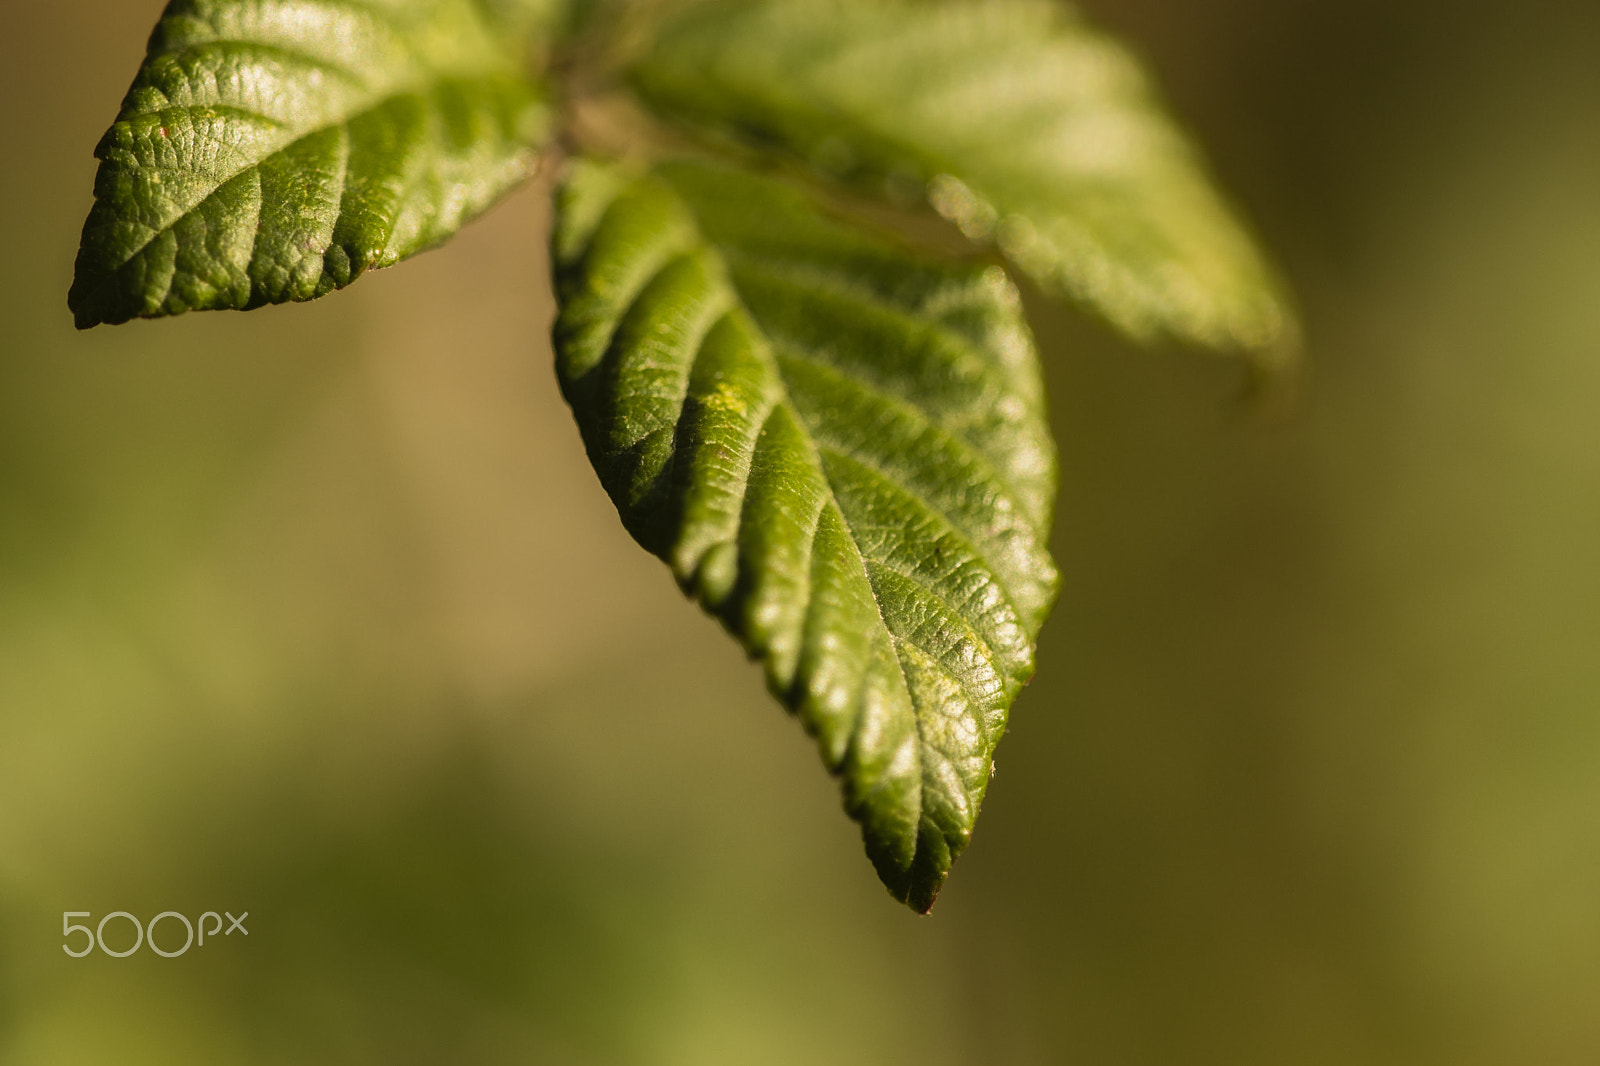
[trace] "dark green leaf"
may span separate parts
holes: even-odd
[[[770,687],[816,738],[827,767],[842,778],[846,809],[861,825],[869,856],[894,896],[925,912],[972,831],[1011,702],[1034,670],[1033,640],[1054,598],[1058,575],[1045,549],[1056,476],[1035,352],[1014,290],[1000,267],[934,265],[825,219],[797,191],[745,174],[679,162],[644,177],[582,162],[559,192],[554,254],[560,310],[554,333],[559,375],[600,478],[629,529],[764,665]]]
[[[1137,338],[1164,333],[1211,346],[1264,352],[1281,348],[1295,329],[1278,285],[1248,236],[1214,192],[1195,151],[1167,116],[1137,62],[1119,46],[1044,0],[771,0],[767,2],[705,5],[664,33],[634,72],[636,84],[655,108],[770,148],[796,153],[823,171],[899,201],[924,198],[974,239],[991,240],[1044,287],[1079,299]]]
[[[96,150],[102,162],[69,302],[80,328],[202,309],[237,308],[312,299],[444,240],[526,174],[549,118],[519,70],[517,49],[488,4],[471,0],[173,0],[155,29],[147,57],[115,123]]]

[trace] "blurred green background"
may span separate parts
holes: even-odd
[[[1067,578],[1034,684],[1017,704],[979,831],[930,920],[895,905],[879,887],[810,744],[765,696],[758,672],[627,538],[587,465],[550,370],[541,192],[526,189],[448,247],[312,306],[75,332],[63,301],[94,174],[91,151],[135,69],[160,0],[8,3],[0,75],[13,129],[0,188],[0,1063],[12,1064],[899,1064],[1593,1064],[1600,1057],[1600,9],[1592,1],[1098,0],[1083,6],[1139,45],[1296,282],[1315,363],[1298,413],[1265,426],[1237,401],[1238,375],[1220,360],[1130,348],[1083,319],[1035,301],[1064,465],[1056,551]],[[249,911],[248,930],[176,958],[65,958],[57,924],[67,911]]]

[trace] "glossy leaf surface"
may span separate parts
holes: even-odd
[[[96,150],[102,162],[69,300],[79,328],[204,309],[242,308],[315,298],[442,241],[528,173],[549,117],[519,69],[520,49],[490,5],[467,0],[173,0],[154,31],[146,59],[116,121]]]
[[[1056,472],[1034,348],[1014,289],[999,267],[934,265],[821,216],[800,193],[765,178],[683,162],[661,166],[648,176],[580,162],[558,194],[554,254],[560,311],[554,332],[559,375],[596,469],[630,531],[764,664],[769,686],[815,737],[882,880],[896,897],[925,912],[972,832],[1011,702],[1034,671],[1033,640],[1054,598],[1058,575],[1046,551]]]
[[[1136,338],[1165,334],[1212,347],[1267,352],[1290,345],[1296,328],[1270,268],[1212,187],[1196,151],[1167,116],[1139,64],[1115,42],[1044,0],[764,0],[703,5],[662,34],[634,71],[634,82],[657,110],[756,146],[796,154],[830,175],[902,202],[925,199],[974,239],[993,241],[1045,289],[1078,299]]]

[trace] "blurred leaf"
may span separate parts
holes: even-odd
[[[817,739],[827,768],[842,777],[847,811],[862,825],[867,852],[893,895],[925,913],[972,831],[1010,704],[1034,670],[1033,640],[1054,598],[1058,574],[1044,547],[1054,495],[1054,460],[1034,348],[1014,290],[1000,268],[934,266],[820,217],[802,195],[768,180],[696,164],[666,164],[647,177],[580,162],[558,195],[554,249],[560,312],[554,331],[559,375],[601,479],[634,537],[669,564],[678,580],[764,663],[769,685]]]
[[[446,239],[530,171],[534,148],[548,129],[548,113],[519,72],[515,39],[485,5],[468,0],[394,0],[357,4],[335,0],[173,0],[152,36],[146,61],[96,154],[102,161],[69,301],[80,328],[204,309],[240,308],[312,299]]]
[[[1212,188],[1195,150],[1165,113],[1140,65],[1119,45],[1042,0],[933,0],[773,0],[699,7],[666,31],[633,72],[636,86],[657,110],[772,148],[798,154],[822,171],[902,202],[924,198],[975,240],[992,240],[1045,289],[1078,299],[1136,338],[1147,339],[1162,333],[1217,348],[1271,351],[1293,338],[1292,318],[1268,266]]]

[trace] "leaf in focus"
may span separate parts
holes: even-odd
[[[669,27],[633,70],[636,87],[655,109],[721,134],[800,156],[820,171],[900,203],[924,199],[974,240],[992,241],[1044,289],[1077,299],[1138,340],[1165,334],[1211,347],[1277,357],[1287,353],[1296,331],[1283,291],[1250,237],[1214,190],[1197,152],[1169,117],[1137,61],[1119,45],[1046,0],[766,0],[702,5]]]
[[[893,896],[926,913],[973,829],[1011,702],[1034,671],[1034,639],[1056,593],[1058,576],[1046,549],[1056,466],[1035,350],[1014,289],[999,266],[924,263],[892,245],[824,218],[800,192],[765,178],[696,163],[665,163],[647,175],[580,161],[558,193],[553,249],[560,310],[554,331],[559,377],[597,471],[631,533],[763,663],[769,686],[816,739],[827,767],[842,779],[846,810],[861,825],[868,855]]]
[[[527,174],[549,125],[548,111],[522,73],[518,43],[486,3],[462,0],[172,0],[154,31],[144,63],[97,155],[102,161],[68,302],[80,327],[208,309],[241,308],[313,299],[446,239]]]

